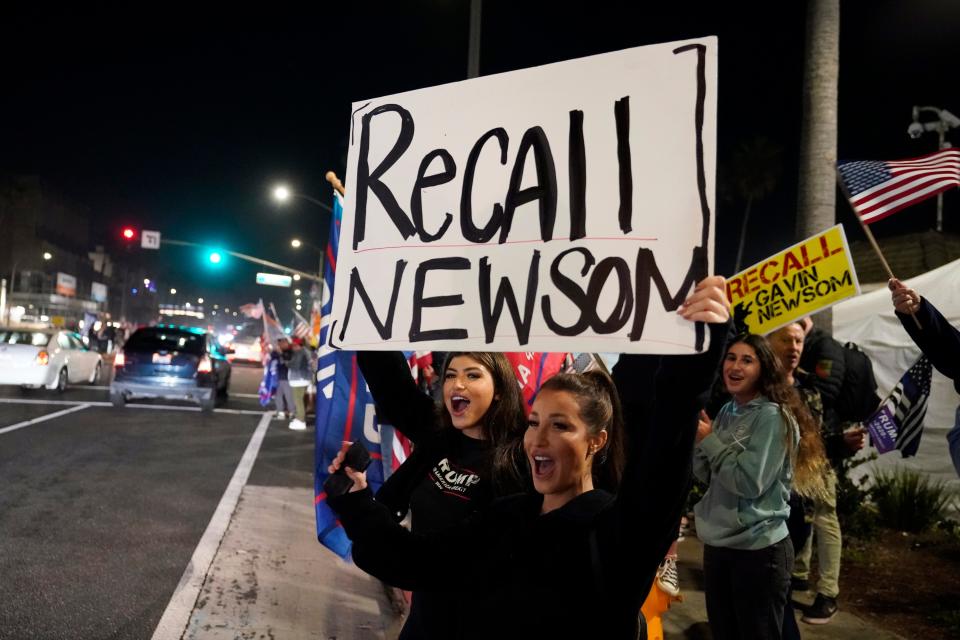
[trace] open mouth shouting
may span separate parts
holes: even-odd
[[[544,479],[550,476],[555,467],[555,463],[553,459],[548,456],[540,454],[536,454],[532,456],[532,463],[531,465],[535,479]]]
[[[465,415],[470,405],[470,399],[463,395],[455,394],[450,397],[450,407],[451,415],[457,417],[461,417]]]

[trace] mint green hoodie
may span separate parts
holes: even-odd
[[[732,400],[722,407],[713,423],[713,431],[694,448],[693,473],[710,487],[695,507],[697,534],[704,543],[712,546],[748,550],[763,549],[788,537],[789,496],[792,479],[792,470],[785,439],[788,427],[795,446],[800,435],[794,420],[785,421],[778,405],[761,395],[741,407]]]

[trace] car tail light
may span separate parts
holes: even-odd
[[[208,373],[212,372],[212,363],[208,356],[204,356],[200,361],[198,365],[197,372],[200,373]]]
[[[38,365],[45,366],[49,365],[49,355],[47,351],[42,350],[38,352],[35,360]]]
[[[114,368],[119,368],[125,366],[125,357],[123,351],[118,351],[115,356],[114,363]]]

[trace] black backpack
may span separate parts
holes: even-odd
[[[836,402],[835,409],[840,422],[862,422],[871,416],[876,410],[881,400],[877,392],[878,387],[873,371],[872,362],[867,354],[855,343],[848,342],[843,345],[845,371],[839,396]]]

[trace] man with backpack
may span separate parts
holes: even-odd
[[[861,423],[875,411],[881,400],[876,392],[877,386],[869,357],[853,344],[843,345],[822,330],[813,328],[811,319],[805,318],[803,324],[807,333],[800,361],[800,367],[811,373],[810,382],[820,393],[823,406],[823,437],[828,457],[836,473],[842,473],[842,461],[863,448],[866,441],[866,430]],[[842,536],[836,509],[836,479],[827,486],[829,495],[825,499],[813,501],[813,533],[802,549],[797,549],[791,587],[796,591],[807,591],[810,585],[808,580],[813,536],[817,539],[819,575],[816,600],[801,619],[808,624],[827,624],[836,613],[842,548]]]

